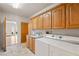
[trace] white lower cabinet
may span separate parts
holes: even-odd
[[[61,48],[55,46],[49,45],[46,43],[39,40],[36,40],[35,45],[35,54],[38,56],[75,56],[75,54],[65,50]]]
[[[52,46],[50,46],[49,55],[52,56],[73,56],[75,55],[70,52],[60,48]]]
[[[49,55],[52,56],[53,56],[54,52],[54,47],[52,46],[50,46],[49,51]]]
[[[44,42],[37,40],[36,41],[35,45],[36,43],[35,48],[35,54],[38,56],[48,56],[48,46],[49,48],[48,44],[44,43]]]

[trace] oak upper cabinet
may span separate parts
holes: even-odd
[[[37,29],[42,30],[43,26],[43,18],[41,14],[39,17],[38,15],[37,24]]]
[[[32,28],[32,23],[31,19],[28,23],[28,32],[30,35]]]
[[[59,5],[61,6],[56,7],[58,8],[52,9],[52,28],[56,28],[57,29],[61,28],[65,28],[65,5]]]
[[[43,29],[51,29],[51,11],[49,11],[45,13],[43,15]]]
[[[42,29],[43,25],[42,27],[43,22],[42,24],[43,20],[42,22],[42,15],[38,16],[36,16],[36,17],[32,19],[32,29],[36,30],[40,29],[38,30]]]
[[[37,22],[38,18],[36,17],[34,18],[32,18],[32,28],[33,30],[37,29]]]
[[[66,19],[67,23],[66,21],[66,27],[69,28],[79,28],[79,4],[66,4]]]

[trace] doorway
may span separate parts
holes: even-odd
[[[26,38],[28,34],[28,23],[21,22],[21,43],[26,43],[27,42],[27,38]]]
[[[10,46],[18,43],[17,40],[17,23],[14,21],[6,21],[6,46]]]

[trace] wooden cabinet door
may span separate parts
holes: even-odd
[[[52,10],[52,28],[65,28],[65,5],[62,5]]]
[[[66,7],[66,17],[67,15],[66,20],[67,18],[66,27],[69,28],[79,28],[79,4],[67,4]]]
[[[39,17],[38,15],[37,25],[37,29],[41,30],[43,26],[43,19],[41,14]]]
[[[43,15],[43,29],[51,29],[51,11],[48,12],[44,14]]]
[[[35,54],[35,38],[32,38],[32,50]]]
[[[32,38],[30,38],[30,49],[32,52]]]
[[[38,17],[36,17],[32,19],[32,28],[33,30],[37,29],[37,23]]]
[[[30,47],[30,38],[28,37],[26,45],[29,49]]]
[[[29,47],[31,51],[35,53],[35,38],[30,37],[29,44],[30,47]]]
[[[21,43],[25,43],[27,41],[26,36],[28,33],[28,23],[26,23],[22,22],[21,25]]]
[[[30,20],[28,24],[28,31],[30,35],[32,28],[32,20]]]

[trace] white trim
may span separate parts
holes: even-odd
[[[14,21],[6,21],[6,23],[12,23],[16,24],[16,22]]]

